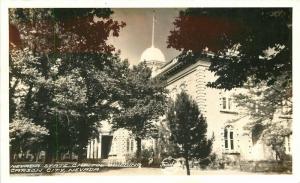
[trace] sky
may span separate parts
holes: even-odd
[[[119,37],[112,37],[107,41],[112,44],[117,48],[121,50],[121,59],[128,59],[130,64],[135,65],[139,63],[141,55],[143,51],[151,46],[153,11],[154,9],[156,19],[155,23],[155,27],[154,46],[160,49],[164,55],[167,61],[169,61],[178,55],[180,52],[172,48],[167,48],[167,38],[170,33],[174,28],[173,22],[179,14],[180,9],[170,8],[165,9],[159,8],[132,8],[130,9],[121,8],[117,9],[112,9],[114,12],[113,19],[126,22],[126,26],[120,30],[120,34]]]

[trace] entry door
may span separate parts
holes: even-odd
[[[111,149],[112,142],[113,136],[104,135],[102,136],[101,151],[101,158],[103,159],[107,159],[110,151]]]

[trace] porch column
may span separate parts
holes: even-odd
[[[97,155],[99,160],[101,157],[101,139],[102,141],[101,137],[102,137],[100,133],[99,135],[98,139],[99,137],[98,144],[98,154]]]
[[[96,142],[94,138],[93,141],[93,159],[97,158],[96,157],[96,151],[95,153],[96,146]]]
[[[95,138],[94,141],[94,159],[95,159],[99,158],[97,157],[98,153],[98,140],[97,139],[99,138]]]
[[[94,159],[94,150],[93,152],[94,148],[94,140],[95,139],[91,140],[91,151],[90,149],[91,153],[91,159]]]
[[[90,157],[90,142],[88,142],[87,149],[87,159],[91,158]]]

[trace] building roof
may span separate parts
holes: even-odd
[[[205,52],[196,55],[182,54],[174,58],[170,61],[165,63],[160,69],[158,72],[157,76],[160,77],[168,77],[168,75],[178,72],[184,68],[195,63],[201,59],[201,60],[205,60],[210,62],[210,59],[215,56],[214,55],[212,52]]]
[[[141,58],[140,62],[141,61],[147,61],[145,62],[150,61],[165,62],[165,57],[161,50],[153,46],[152,46],[148,48],[142,53]]]

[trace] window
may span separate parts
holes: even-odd
[[[228,132],[230,133],[230,147],[232,151],[234,148],[233,134],[233,132],[232,131]]]
[[[134,148],[134,140],[129,138],[127,140],[127,152],[133,152]]]
[[[229,97],[223,97],[221,102],[222,108],[222,110],[230,111],[234,110],[233,99]]]
[[[288,135],[284,137],[285,143],[284,141],[285,150],[286,155],[287,154],[291,154],[291,135]]]
[[[222,104],[224,111],[227,107],[226,106],[226,97],[223,97],[222,100]]]
[[[251,131],[252,138],[252,142],[254,146],[261,137],[264,130],[264,126],[261,124],[258,124],[254,125]]]
[[[227,128],[225,128],[224,133],[225,147],[225,149],[228,149],[228,133]]]
[[[225,126],[224,132],[224,136],[225,150],[234,150],[234,134],[232,126],[227,126],[226,128]]]
[[[186,89],[187,85],[185,81],[181,83],[180,86],[181,91],[186,91],[184,92],[188,91]]]
[[[135,140],[131,139],[131,152],[133,152],[134,146],[134,141]]]

